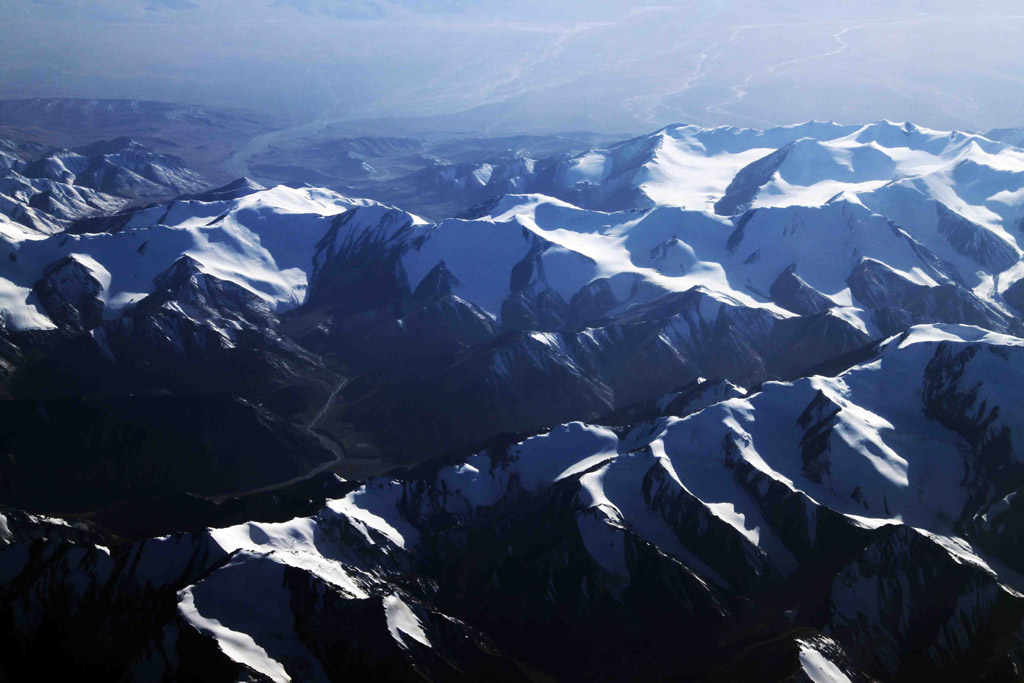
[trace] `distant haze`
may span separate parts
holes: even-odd
[[[929,127],[979,130],[1024,125],[1024,50],[1024,8],[1007,0],[973,2],[842,2],[723,0],[640,3],[611,0],[520,1],[326,0],[10,0],[0,3],[0,99],[35,97],[94,97],[144,99],[238,107],[288,117],[296,123],[338,121],[355,132],[470,131],[484,133],[584,130],[615,133],[640,132],[672,122],[761,127],[810,119],[842,121],[909,120]]]

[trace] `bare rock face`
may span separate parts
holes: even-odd
[[[1003,294],[1004,300],[1020,313],[1024,313],[1024,280],[1017,280],[1006,289]]]
[[[771,180],[789,155],[793,144],[789,144],[741,169],[726,189],[724,196],[714,204],[714,209],[717,214],[728,216],[740,214],[749,209],[751,203],[762,186]]]
[[[770,291],[772,300],[784,308],[802,315],[809,315],[826,311],[834,305],[829,299],[805,283],[796,273],[796,266],[792,265],[782,272],[772,285]]]
[[[1019,259],[1018,251],[1004,240],[997,237],[990,231],[970,221],[937,202],[938,222],[938,229],[958,253],[970,258],[980,265],[994,272],[1001,272],[1016,264]]]
[[[914,283],[878,261],[865,259],[852,270],[847,281],[854,296],[867,307],[874,310],[876,321],[883,332],[890,334],[902,331],[911,324],[930,322],[976,325],[1001,332],[1017,333],[1021,331],[1021,321],[960,285],[952,283],[935,286],[926,286]]]
[[[58,324],[75,331],[89,330],[101,324],[105,305],[102,297],[103,285],[83,263],[70,256],[50,264],[44,271],[43,278],[36,283],[34,289],[49,316]]]

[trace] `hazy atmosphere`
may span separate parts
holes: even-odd
[[[1020,124],[1024,87],[1023,14],[1017,1],[991,0],[970,4],[940,0],[845,2],[710,0],[650,4],[617,0],[549,2],[448,2],[309,0],[107,0],[7,0],[0,9],[0,91],[3,97],[92,97],[144,99],[239,107],[290,118],[291,122],[344,121],[357,133],[378,130],[380,118],[389,118],[388,131],[472,129],[487,132],[586,130],[619,133],[639,132],[673,122],[760,127],[812,119],[851,122],[886,118],[946,129],[986,129]]]
[[[1009,0],[0,0],[0,683],[64,681],[371,683],[1024,683],[1024,7]]]

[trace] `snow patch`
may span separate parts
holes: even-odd
[[[408,644],[404,637],[408,637],[427,647],[433,647],[419,618],[404,600],[395,593],[384,598],[384,604],[388,629],[395,641],[402,647],[408,649]]]

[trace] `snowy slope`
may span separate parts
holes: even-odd
[[[453,669],[510,674],[504,649],[557,680],[584,680],[602,671],[607,679],[711,675],[716,680],[910,680],[1003,671],[1020,653],[1013,641],[1024,615],[1019,558],[995,550],[977,530],[1004,517],[1024,481],[1024,453],[1020,452],[1024,341],[971,326],[919,326],[867,349],[858,363],[838,374],[767,385],[748,395],[732,390],[719,402],[616,428],[575,422],[464,458],[368,482],[313,515],[278,523],[253,522],[108,549],[48,540],[30,557],[17,542],[0,552],[0,618],[21,620],[26,638],[56,607],[88,624],[89,608],[101,600],[127,624],[139,620],[139,595],[155,595],[163,616],[142,620],[139,638],[119,640],[105,664],[151,675],[183,674],[191,661],[280,680],[318,680],[387,663],[394,671],[425,668],[446,679]]]
[[[198,190],[207,186],[206,181],[178,157],[156,153],[128,137],[99,141],[81,148],[52,150],[0,139],[0,212],[33,231],[53,233],[65,230],[76,220],[113,213],[131,201],[169,197]]]
[[[476,184],[475,198],[500,195],[472,214],[494,224],[482,234],[457,220],[445,221],[403,259],[413,287],[442,257],[463,288],[459,293],[499,319],[504,297],[510,293],[499,284],[529,250],[539,248],[530,232],[553,244],[542,255],[554,291],[567,302],[584,286],[603,276],[633,283],[637,276],[657,292],[681,291],[698,284],[750,306],[793,310],[772,291],[785,278],[801,282],[803,301],[812,298],[873,336],[877,326],[864,311],[880,307],[876,298],[862,302],[850,282],[859,263],[883,263],[881,276],[908,288],[904,300],[885,303],[908,311],[914,322],[967,322],[1009,330],[1017,313],[1002,295],[1024,275],[1017,226],[1024,214],[1020,191],[1024,184],[1024,151],[977,135],[927,130],[883,121],[863,127],[813,123],[761,131],[674,126],[603,151],[598,150],[570,159],[518,164],[486,191],[494,168],[479,168],[448,180],[457,185]],[[944,308],[976,311],[959,319],[935,311]],[[953,289],[925,291],[912,285],[931,288],[954,285]],[[894,330],[885,320],[879,327],[885,334]],[[468,263],[459,262],[462,253],[473,254]]]
[[[1022,151],[975,135],[937,132],[883,122],[862,127],[812,123],[764,131],[675,127],[578,157],[519,165],[514,185],[549,193],[502,194],[462,217],[426,224],[401,211],[359,209],[336,220],[315,254],[310,295],[292,332],[315,351],[349,358],[355,367],[401,371],[401,380],[382,388],[355,382],[341,395],[345,419],[376,437],[392,455],[473,444],[498,433],[528,431],[574,417],[590,420],[634,401],[651,399],[704,375],[747,386],[769,379],[792,379],[837,356],[920,324],[974,325],[1003,334],[1021,334],[1024,281],[1016,233],[971,203],[1014,185]],[[404,419],[410,401],[431,401],[432,412]],[[474,180],[483,192],[497,167]],[[442,279],[446,286],[427,301],[421,290],[433,290]],[[494,191],[507,192],[509,176],[501,175]],[[403,420],[404,430],[391,429],[393,420]],[[698,187],[702,200],[685,195]]]
[[[679,481],[710,508],[711,513],[770,554],[778,549],[780,570],[790,555],[781,548],[772,549],[770,537],[759,540],[767,527],[742,486],[760,476],[806,495],[809,503],[826,506],[871,526],[897,522],[951,536],[965,519],[987,503],[969,499],[979,492],[999,499],[1024,476],[1024,456],[1017,433],[1024,421],[1018,375],[1024,371],[1024,340],[966,326],[919,326],[878,346],[870,360],[835,377],[815,376],[789,383],[768,383],[754,395],[722,401],[686,417],[669,417],[638,425],[623,434],[598,426],[573,423],[526,441],[514,450],[515,457],[498,463],[485,453],[472,457],[464,464],[440,470],[436,478],[470,508],[494,505],[515,479],[527,492],[550,486],[573,473],[594,470],[593,487],[581,481],[592,506],[617,505],[599,482],[606,477],[600,463],[628,478],[633,462],[642,462],[640,475],[657,466],[670,481]],[[384,501],[369,488],[331,506],[337,511],[352,510],[354,515],[402,546],[416,542],[416,533],[399,532],[398,509],[367,515],[360,502],[364,497]],[[934,404],[940,397],[970,396],[955,408],[984,429],[972,444]],[[1011,446],[998,452],[998,461],[982,466],[968,448],[981,448],[1006,428]],[[746,481],[736,481],[738,462],[746,462]],[[627,495],[638,495],[642,485],[636,480]],[[751,504],[744,514],[737,506]],[[716,509],[715,500],[729,501]],[[965,481],[964,468],[974,475]],[[721,448],[718,458],[708,456]]]
[[[527,432],[572,419],[592,420],[637,401],[650,400],[705,376],[748,388],[772,379],[790,380],[861,346],[921,324],[975,325],[1001,334],[1023,333],[1024,277],[1012,219],[1022,151],[1004,142],[883,122],[864,126],[811,123],[761,131],[673,126],[610,148],[533,164],[523,157],[473,176],[478,191],[544,187],[553,194],[503,194],[461,218],[429,223],[408,212],[314,188],[264,188],[246,181],[142,208],[76,220],[67,231],[51,236],[8,221],[0,229],[6,259],[0,270],[0,304],[5,328],[33,355],[35,345],[88,331],[92,339],[46,350],[46,370],[22,381],[27,396],[52,395],[71,366],[81,382],[126,391],[156,391],[123,378],[101,382],[85,358],[102,358],[115,366],[138,342],[160,353],[165,376],[181,354],[209,361],[211,349],[260,352],[238,340],[255,330],[282,353],[302,358],[303,378],[327,357],[359,376],[318,412],[343,433],[352,427],[369,435],[386,457],[405,462],[509,433]],[[50,174],[79,173],[85,155],[68,152],[46,158]],[[127,165],[135,147],[113,144]],[[368,372],[391,373],[381,387]],[[89,153],[110,156],[112,151],[98,144]],[[419,402],[429,402],[433,410],[409,412]],[[177,283],[172,297],[157,282]]]
[[[914,566],[916,552],[974,574],[968,583],[958,584],[949,620],[927,646],[932,667],[965,655],[997,601],[1019,601],[1022,578],[1007,565],[1020,564],[1013,555],[991,555],[986,540],[966,530],[990,507],[1024,484],[1020,377],[1024,369],[1024,341],[961,326],[920,326],[875,347],[866,361],[834,377],[816,376],[790,383],[770,383],[751,396],[731,398],[682,417],[666,417],[617,430],[579,423],[564,425],[504,450],[482,452],[455,466],[441,467],[429,482],[375,481],[327,507],[349,518],[362,533],[408,551],[429,553],[432,545],[425,531],[472,524],[544,491],[571,503],[585,551],[619,589],[647,580],[632,558],[628,536],[635,535],[681,562],[716,589],[747,594],[762,585],[801,576],[806,563],[835,544],[837,512],[849,527],[879,538],[882,561],[869,553],[836,576],[829,591],[826,632],[840,633],[839,644],[818,644],[833,657],[845,648],[865,671],[887,679],[902,669],[916,621],[935,618],[934,595],[927,589],[929,578]],[[800,648],[800,663],[811,680],[844,680],[835,663],[806,641]],[[900,626],[887,620],[893,598],[904,615]],[[796,608],[792,610],[805,627],[822,617]],[[907,574],[893,580],[905,588],[892,596],[888,571]]]
[[[1024,451],[1024,283],[1019,225],[1024,211],[1024,151],[1004,141],[882,122],[865,126],[811,123],[762,131],[675,126],[580,156],[431,168],[421,179],[438,192],[482,202],[472,213],[431,223],[401,209],[316,188],[265,188],[246,180],[119,213],[118,188],[154,183],[132,144],[48,154],[30,171],[25,149],[0,145],[10,211],[0,213],[0,368],[10,384],[0,483],[32,502],[94,479],[76,509],[89,510],[140,495],[228,492],[299,477],[311,467],[395,469],[287,522],[258,521],[116,545],[82,525],[0,510],[0,627],[0,675],[22,679],[24,661],[45,668],[68,654],[110,677],[236,680],[430,679],[527,680],[922,680],[1013,675],[1021,660]],[[198,424],[198,440],[166,443],[180,413]],[[125,172],[86,172],[97,155]],[[219,489],[198,488],[194,475],[215,472]]]
[[[597,281],[606,280],[619,307],[699,286],[731,300],[781,316],[828,308],[871,337],[895,331],[889,318],[880,322],[870,311],[881,307],[902,309],[912,322],[966,322],[1011,332],[1017,313],[1002,296],[1024,273],[1013,226],[1024,214],[1013,197],[1024,183],[1024,152],[1005,144],[966,134],[949,134],[883,122],[861,127],[814,123],[762,131],[676,127],[562,162],[555,175],[590,192],[646,198],[626,206],[644,208],[607,213],[579,206],[596,205],[577,193],[567,202],[540,194],[508,195],[491,203],[477,219],[452,219],[405,237],[401,262],[412,290],[442,260],[459,283],[453,292],[502,322],[502,311],[519,288],[511,284],[513,270],[532,264],[529,277],[565,305]],[[260,232],[262,250],[242,245],[249,237],[232,236],[236,218],[262,205],[279,204],[281,213],[336,214],[343,205],[317,191],[277,189],[239,200],[213,235],[225,234],[236,247],[198,246],[180,231],[214,221],[229,209],[215,202],[182,201],[145,210],[121,221],[122,230],[163,224],[173,230],[165,237],[155,231],[149,247],[192,255],[221,278],[232,272],[240,283],[269,298],[276,307],[300,304],[314,249],[311,229],[310,240],[280,241]],[[107,299],[116,309],[144,289],[115,281]],[[736,193],[750,198],[731,207],[758,209],[730,216],[717,215],[714,208]],[[767,158],[776,158],[751,187],[743,187],[744,168]],[[43,246],[25,249],[32,278],[42,265],[31,253]],[[869,291],[880,277],[890,292],[881,298]],[[522,160],[517,169],[527,176],[534,167]],[[504,192],[530,183],[515,183],[495,188]],[[11,311],[12,318],[32,319],[31,313]],[[96,254],[98,264],[118,257]],[[295,192],[309,192],[305,200],[292,199]],[[72,163],[74,155],[50,161]]]
[[[154,278],[185,254],[195,260],[203,272],[238,285],[264,299],[274,311],[283,311],[302,303],[311,270],[314,247],[326,231],[332,217],[352,207],[367,204],[325,190],[278,188],[225,199],[184,199],[140,210],[126,216],[115,233],[39,235],[8,228],[0,238],[10,258],[0,274],[4,295],[3,311],[8,326],[14,329],[46,328],[52,326],[32,295],[32,288],[49,264],[69,257],[82,263],[101,284],[105,318],[118,317],[126,307],[154,291]]]
[[[766,130],[673,126],[605,150],[597,150],[569,159],[519,160],[490,182],[496,170],[490,166],[439,168],[438,185],[448,188],[450,199],[472,187],[465,199],[469,206],[506,193],[537,193],[556,197],[581,207],[609,211],[671,206],[697,212],[735,216],[753,208],[821,208],[838,200],[861,205],[900,226],[921,244],[953,263],[979,296],[1003,291],[1021,275],[1014,267],[1020,256],[1017,227],[1024,216],[1024,151],[1008,143],[973,134],[938,131],[884,121],[864,126],[811,123]],[[1008,269],[1012,272],[1001,278],[994,277]]]
[[[346,303],[332,308],[332,339],[323,349],[354,344],[342,321],[360,311],[376,311],[360,322],[395,340],[401,336],[404,310],[428,275],[443,267],[449,277],[451,302],[469,307],[465,315],[486,315],[494,329],[554,333],[573,364],[585,367],[592,377],[608,380],[599,358],[608,358],[615,374],[635,352],[643,326],[653,334],[649,343],[663,346],[661,363],[683,357],[697,369],[679,383],[710,373],[743,384],[801,372],[797,359],[813,364],[920,323],[973,324],[1005,334],[1022,330],[1018,313],[980,283],[997,277],[994,269],[972,271],[967,259],[939,233],[925,234],[931,246],[847,196],[819,206],[762,209],[733,218],[661,205],[646,211],[598,212],[540,195],[507,195],[491,205],[486,215],[473,219],[448,219],[435,226],[415,223],[408,215],[386,214],[375,227],[374,216],[360,209],[358,218],[340,220],[333,226],[328,249],[322,245],[315,262],[344,274],[317,300]],[[687,297],[703,301],[685,314]],[[795,355],[789,351],[810,344],[818,346]],[[729,355],[730,361],[708,357],[715,351]],[[384,347],[397,357],[410,351]],[[659,386],[648,397],[674,387]],[[777,363],[788,356],[789,367]]]

